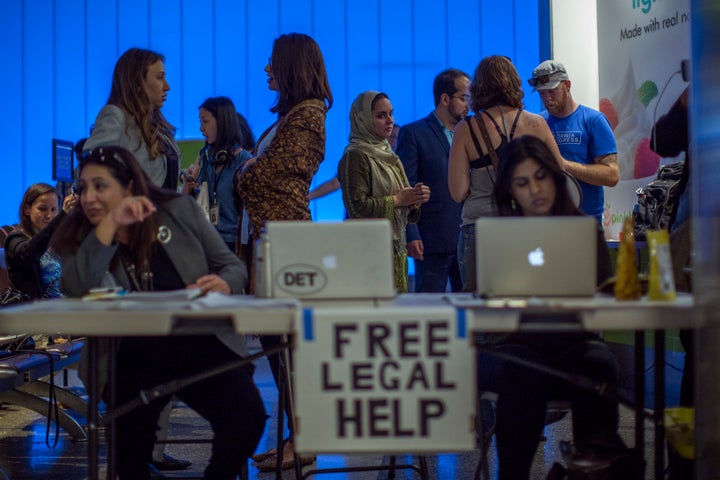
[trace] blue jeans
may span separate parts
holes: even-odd
[[[447,287],[448,279],[450,282],[451,292],[457,292],[462,291],[463,284],[460,274],[457,255],[453,254],[424,254],[424,260],[414,260],[415,274],[415,291],[419,293],[422,292],[445,292]]]
[[[463,291],[468,292],[473,292],[477,290],[476,283],[475,228],[474,224],[462,225],[458,243],[458,264],[463,286]]]

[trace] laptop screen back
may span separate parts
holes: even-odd
[[[593,296],[596,288],[597,250],[597,223],[593,218],[578,216],[546,216],[542,217],[487,217],[478,219],[476,223],[476,260],[478,293],[485,296]]]
[[[261,239],[256,246],[256,297],[289,297],[303,299],[362,299],[393,298],[396,294],[393,275],[392,237],[389,221],[382,219],[360,219],[329,223],[315,223],[303,221],[268,222]]]

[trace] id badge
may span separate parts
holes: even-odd
[[[219,202],[215,202],[210,206],[209,211],[209,217],[210,221],[213,226],[217,226],[218,225],[219,217]]]

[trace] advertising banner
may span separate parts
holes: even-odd
[[[603,222],[607,240],[617,240],[625,218],[631,215],[637,199],[636,190],[648,184],[655,176],[660,165],[677,161],[683,158],[670,159],[662,158],[654,152],[649,140],[654,122],[667,111],[688,85],[681,71],[681,62],[690,58],[690,0],[597,0],[599,89],[600,109],[607,117],[613,129],[617,144],[620,180],[615,187],[605,189],[605,207]]]
[[[294,383],[296,429],[295,445],[298,452],[331,453],[355,452],[396,453],[446,452],[475,449],[474,427],[476,392],[474,349],[469,340],[466,321],[451,307],[417,308],[387,306],[372,308],[326,308],[308,309],[298,325],[293,354],[294,375],[299,381]]]

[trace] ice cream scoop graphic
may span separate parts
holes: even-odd
[[[651,127],[651,121],[648,117],[648,112],[638,96],[641,92],[636,86],[632,62],[629,62],[622,84],[610,102],[617,110],[618,122],[614,130],[618,152],[617,156],[621,180],[637,178],[635,162],[639,144],[648,138]],[[648,83],[642,90],[645,100],[653,95],[652,88]]]
[[[618,112],[611,100],[607,98],[601,98],[599,104],[599,110],[605,115],[609,122],[613,131],[619,122]]]
[[[651,149],[649,138],[644,137],[637,146],[635,154],[635,161],[634,174],[635,178],[641,178],[655,175],[659,167],[661,157]]]

